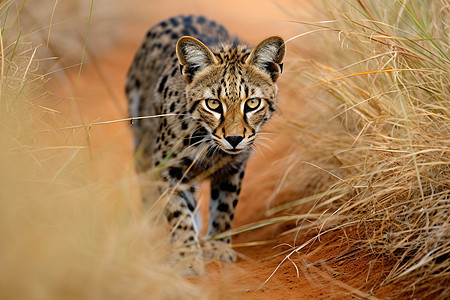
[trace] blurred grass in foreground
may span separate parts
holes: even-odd
[[[0,102],[0,234],[0,299],[145,299],[152,298],[159,299],[202,298],[196,290],[163,263],[167,258],[168,249],[165,242],[166,231],[156,223],[156,211],[143,215],[136,204],[136,185],[124,174],[111,182],[99,179],[92,175],[89,147],[89,127],[70,130],[57,130],[51,123],[61,127],[66,121],[66,116],[48,106],[49,92],[44,89],[47,77],[40,75],[36,55],[36,48],[29,38],[33,32],[22,35],[20,28],[20,14],[27,6],[27,2],[3,1],[0,10],[2,20]],[[19,32],[13,39],[12,32]]]

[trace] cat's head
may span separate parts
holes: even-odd
[[[265,39],[252,50],[244,46],[228,45],[221,48],[216,51],[212,51],[200,41],[192,37],[183,37],[178,40],[176,51],[181,67],[181,71],[187,83],[187,106],[190,113],[208,132],[212,140],[225,152],[231,154],[237,154],[250,149],[253,144],[261,125],[270,119],[276,107],[277,93],[278,89],[276,82],[282,70],[283,60],[285,53],[285,41],[280,37],[274,36]]]

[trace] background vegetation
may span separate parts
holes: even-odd
[[[318,44],[328,56],[313,60],[303,60],[305,64],[292,88],[301,87],[309,91],[305,111],[309,114],[300,117],[290,114],[284,121],[285,131],[296,138],[298,143],[290,160],[305,165],[304,172],[291,171],[283,185],[293,187],[299,182],[312,187],[313,195],[279,207],[276,211],[292,207],[305,202],[315,202],[313,211],[323,213],[298,216],[313,223],[302,222],[298,229],[319,228],[319,235],[326,234],[326,228],[356,230],[358,234],[346,236],[356,251],[368,251],[374,255],[373,265],[382,264],[389,258],[394,260],[385,277],[371,284],[372,288],[394,282],[402,283],[402,287],[392,292],[398,296],[446,298],[450,291],[449,257],[450,247],[450,85],[449,36],[450,5],[448,1],[333,1],[327,5],[329,15],[325,22],[310,23],[299,21],[303,26],[312,27],[311,31],[322,30],[333,33],[324,35]],[[305,244],[294,250],[304,249]],[[347,256],[355,255],[353,250]]]

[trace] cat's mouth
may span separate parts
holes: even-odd
[[[235,147],[231,147],[228,145],[220,141],[215,141],[218,146],[218,147],[222,152],[227,154],[230,155],[237,155],[247,151],[250,149],[251,141],[250,143],[246,143],[243,145],[239,145],[239,148]]]
[[[235,155],[242,153],[245,149],[225,149],[221,148],[222,151],[228,154]]]

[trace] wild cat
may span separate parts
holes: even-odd
[[[285,42],[281,37],[273,36],[265,39],[252,49],[237,39],[230,37],[224,27],[202,16],[179,16],[161,22],[149,30],[130,68],[127,79],[126,89],[131,117],[165,115],[164,117],[135,120],[133,126],[137,156],[137,170],[141,173],[153,168],[160,170],[159,177],[164,183],[161,192],[170,191],[164,214],[171,228],[170,240],[172,244],[186,250],[178,252],[180,257],[188,255],[192,258],[189,266],[191,275],[202,273],[202,259],[216,259],[226,262],[236,262],[236,252],[230,247],[231,237],[212,238],[230,229],[241,189],[246,165],[261,126],[270,119],[276,109],[278,88],[276,82],[282,71],[285,52]],[[196,221],[196,211],[197,201],[195,193],[197,184],[206,177],[210,179],[211,186],[210,205],[210,217],[206,240],[199,240],[199,225]]]

